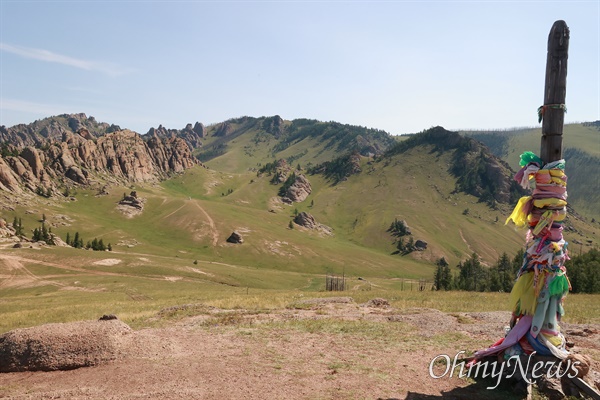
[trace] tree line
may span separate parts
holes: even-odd
[[[467,259],[458,263],[453,273],[447,261],[442,257],[435,261],[436,269],[434,273],[434,286],[436,290],[455,290],[489,292],[510,292],[523,262],[524,250],[520,249],[512,259],[505,253],[501,254],[494,265],[487,267],[482,264],[478,255],[474,253]],[[597,273],[600,269],[600,250],[593,249],[588,252],[578,256],[573,256],[565,265],[572,288],[571,293],[600,293],[600,278]]]
[[[110,242],[105,246],[103,239],[99,239],[95,238],[84,245],[84,241],[78,231],[73,236],[67,231],[65,242],[70,246],[76,248],[81,248],[90,249],[96,251],[112,251],[112,246]],[[37,242],[42,241],[49,245],[54,245],[56,244],[53,239],[56,235],[52,234],[52,229],[47,227],[45,223],[47,217],[43,214],[40,227],[38,228],[34,228],[31,240]],[[21,218],[15,216],[13,221],[12,226],[15,231],[15,236],[26,238],[25,232]]]

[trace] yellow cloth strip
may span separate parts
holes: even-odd
[[[505,226],[512,219],[514,223],[517,227],[523,227],[527,222],[527,214],[525,208],[527,204],[532,198],[531,196],[523,196],[518,202],[510,216],[506,219]]]
[[[534,315],[537,304],[537,299],[533,285],[535,273],[531,272],[528,272],[523,274],[519,277],[512,290],[509,299],[510,309],[517,314]]]

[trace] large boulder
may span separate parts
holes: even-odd
[[[322,234],[327,235],[333,235],[332,228],[326,225],[317,222],[314,217],[310,214],[305,212],[300,212],[294,219],[294,223],[305,228],[317,231]]]
[[[229,243],[237,244],[241,244],[244,242],[243,238],[241,234],[235,231],[225,240]]]
[[[288,188],[282,198],[283,201],[287,203],[300,202],[304,201],[311,193],[312,191],[311,185],[307,178],[302,174],[297,175],[293,183]]]
[[[414,244],[415,248],[418,251],[422,251],[427,249],[428,244],[426,241],[418,239]]]
[[[48,324],[30,328],[13,330],[0,336],[0,372],[43,371],[66,370],[95,365],[117,359],[120,354],[122,342],[126,336],[133,332],[129,326],[118,320],[106,321],[84,321],[80,322]]]
[[[301,212],[294,218],[294,222],[299,225],[305,227],[309,229],[316,229],[319,225],[311,214],[305,212]]]

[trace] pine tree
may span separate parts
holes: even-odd
[[[66,240],[67,245],[72,246],[71,240],[70,238],[70,234],[71,233],[67,232],[66,238],[65,242]]]
[[[108,251],[112,251],[112,247],[111,243],[108,243],[107,248]]]
[[[438,264],[434,275],[434,286],[437,291],[441,290],[442,286],[441,282],[442,278],[442,266]]]
[[[442,287],[446,290],[451,290],[452,288],[452,276],[449,264],[446,262],[447,263],[443,266],[442,273],[442,281],[441,279]],[[445,262],[444,258],[441,259]]]
[[[79,232],[76,232],[74,236],[73,242],[72,246],[76,248],[81,248],[82,246],[80,244],[81,239],[79,235]]]
[[[48,242],[50,238],[48,230],[45,225],[46,224],[42,223],[40,234],[41,238],[42,241],[47,242]]]
[[[290,220],[288,226],[289,229],[294,229],[294,226],[293,221]]]

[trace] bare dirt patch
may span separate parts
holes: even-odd
[[[110,259],[105,259],[96,261],[93,263],[94,265],[111,266],[117,265],[121,263],[122,261],[123,260],[108,258]]]
[[[380,300],[360,305],[347,296],[330,299],[309,299],[278,310],[226,310],[200,304],[188,304],[166,308],[154,317],[154,321],[163,321],[167,327],[141,329],[121,336],[116,358],[104,361],[91,368],[41,373],[25,372],[0,374],[0,398],[23,399],[71,398],[86,399],[383,399],[462,399],[485,398],[469,389],[471,382],[457,378],[432,379],[429,375],[429,363],[439,354],[453,355],[462,350],[476,350],[494,342],[502,335],[507,313],[458,313],[448,314],[432,309],[397,309],[385,306]],[[600,327],[593,325],[568,325],[566,333],[572,332],[581,352],[593,351],[600,338]],[[598,370],[600,359],[593,357],[594,369]]]

